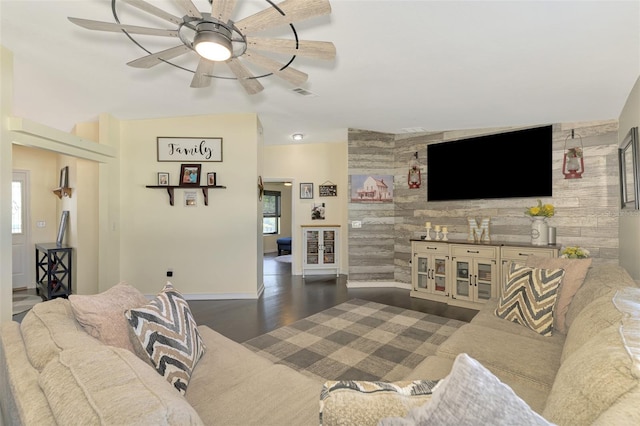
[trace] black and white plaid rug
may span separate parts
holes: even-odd
[[[243,346],[274,362],[286,365],[305,374],[328,380],[381,380],[390,381],[402,379],[427,356],[433,355],[440,344],[465,322],[358,299],[353,299],[339,305],[245,342]]]

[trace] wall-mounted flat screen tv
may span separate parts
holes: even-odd
[[[552,126],[545,126],[432,144],[427,145],[427,201],[439,201],[530,197],[552,197]]]

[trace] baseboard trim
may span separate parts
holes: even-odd
[[[412,290],[411,284],[392,281],[350,281],[348,280],[346,284],[347,288],[398,288],[408,290]]]
[[[183,294],[183,297],[187,300],[235,300],[233,299],[242,300],[259,299],[264,291],[264,287],[262,287],[259,292],[254,294],[250,293],[228,293],[220,294],[222,293],[208,294]]]

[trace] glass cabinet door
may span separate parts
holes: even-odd
[[[418,254],[417,261],[417,286],[416,290],[421,289],[427,290],[428,286],[428,257],[422,257]]]
[[[323,233],[322,250],[323,248],[323,264],[333,264],[336,262],[335,255],[335,231],[329,230],[325,230]]]
[[[493,269],[492,264],[489,262],[478,261],[477,266],[477,277],[476,281],[477,289],[477,300],[487,300],[491,298],[492,291],[492,287]]]
[[[319,231],[311,230],[306,230],[306,264],[319,264]]]
[[[456,260],[454,272],[455,272],[455,296],[462,299],[471,299],[470,284],[470,262],[465,260],[465,261]]]
[[[434,287],[433,289],[434,293],[446,294],[446,267],[447,259],[445,258],[436,257],[434,260],[434,272],[433,277],[434,283]]]

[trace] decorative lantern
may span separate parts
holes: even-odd
[[[420,188],[421,184],[421,172],[420,167],[418,161],[418,152],[415,152],[414,156],[411,159],[409,163],[408,181],[408,185],[410,189]]]
[[[584,171],[583,148],[581,136],[579,134],[580,141],[579,145],[574,143],[574,129],[571,132],[571,142],[574,146],[567,148],[567,141],[569,137],[568,135],[565,141],[563,164],[563,173],[566,179],[574,179],[581,178]]]

